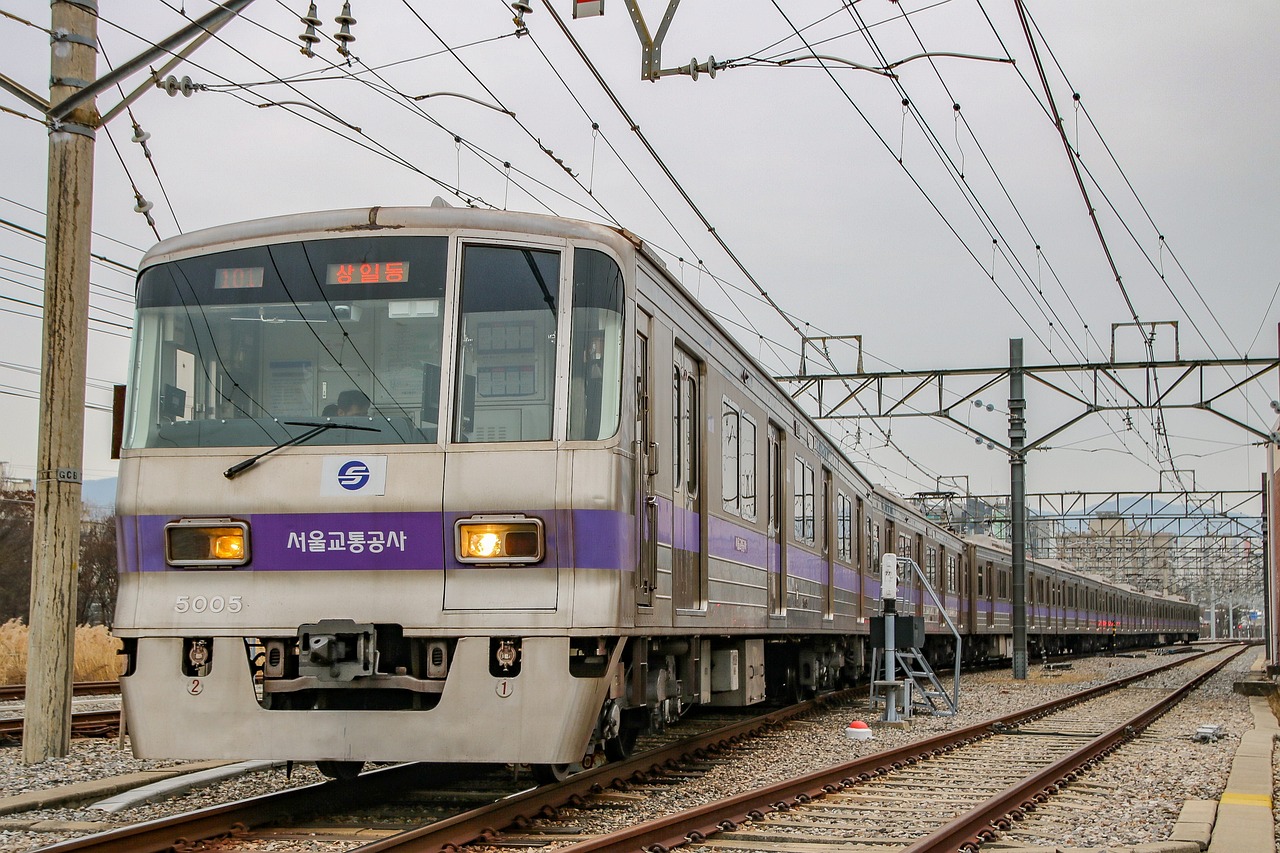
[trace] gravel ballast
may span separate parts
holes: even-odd
[[[1051,671],[1032,665],[1027,681],[1014,681],[1007,669],[963,675],[961,709],[956,717],[917,716],[908,729],[878,726],[867,714],[865,701],[824,711],[750,743],[750,759],[716,764],[691,785],[656,785],[644,788],[645,799],[629,809],[585,809],[571,819],[585,834],[604,832],[828,766],[1050,700],[1092,684],[1109,681],[1168,661],[1164,656],[1145,658],[1098,658],[1076,661],[1070,670]],[[1239,737],[1252,726],[1248,701],[1232,692],[1231,684],[1257,657],[1248,652],[1202,688],[1194,698],[1153,725],[1126,751],[1084,782],[1109,785],[1105,821],[1091,821],[1068,836],[1056,822],[1050,835],[1035,835],[1034,821],[1022,822],[1017,841],[1079,847],[1145,843],[1165,840],[1185,799],[1214,799],[1222,792]],[[240,776],[169,799],[111,814],[90,808],[90,803],[0,816],[0,851],[29,851],[71,837],[241,799],[284,788],[324,781],[311,764],[298,764],[289,778],[281,768]],[[114,740],[73,740],[71,756],[26,766],[19,746],[0,747],[0,795],[5,797],[82,782],[174,766],[181,762],[135,759]],[[333,851],[356,845],[319,842],[272,842],[268,850]],[[858,742],[845,737],[844,729],[855,717],[872,723],[874,739]],[[1197,743],[1189,737],[1204,722],[1222,725],[1225,736],[1211,743]]]

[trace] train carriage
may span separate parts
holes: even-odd
[[[141,266],[118,499],[122,575],[114,630],[125,642],[124,708],[139,757],[312,759],[333,776],[351,773],[368,759],[531,763],[547,774],[628,751],[638,731],[662,726],[696,704],[743,705],[825,689],[860,675],[868,657],[869,618],[880,611],[879,558],[893,552],[916,561],[965,637],[966,657],[1008,656],[1011,609],[1008,550],[987,537],[960,539],[866,478],[684,289],[639,239],[624,230],[546,216],[438,206],[375,208],[288,216],[220,227],[167,240],[147,254]],[[1061,599],[1066,567],[1032,566],[1037,635],[1152,635],[1147,607],[1178,611],[1170,641],[1194,636],[1198,621],[1167,599],[1131,596],[1077,574],[1076,626]],[[913,577],[903,585],[903,612],[924,616],[930,653],[942,656],[954,646],[941,611]]]

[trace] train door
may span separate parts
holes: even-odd
[[[855,540],[853,560],[856,570],[856,586],[854,593],[857,598],[857,610],[856,614],[860,619],[866,615],[866,609],[865,598],[866,590],[864,574],[868,571],[866,558],[867,538],[865,529],[866,521],[864,502],[861,497],[856,497],[855,502]]]
[[[700,389],[701,381],[699,364],[688,352],[676,347],[673,374],[674,431],[673,456],[673,605],[677,610],[702,610],[705,606],[705,576],[703,556],[703,524],[701,500],[702,442]]]
[[[834,618],[834,592],[835,578],[833,558],[832,539],[833,526],[831,522],[833,515],[833,505],[832,474],[827,468],[822,467],[821,506],[822,519],[819,528],[822,538],[821,551],[825,569],[825,576],[823,596],[823,619],[830,620]]]
[[[986,561],[978,570],[977,585],[979,598],[987,613],[986,623],[988,627],[994,626],[996,622],[996,608],[994,590],[996,583],[996,569],[991,561]]]
[[[914,551],[912,556],[920,570],[920,574],[912,571],[912,589],[917,602],[916,615],[925,616],[927,623],[929,615],[933,612],[931,600],[925,591],[920,575],[927,571],[927,561],[924,549],[924,535],[917,532],[914,543]]]
[[[785,523],[783,516],[784,499],[783,472],[782,461],[784,457],[783,434],[781,429],[771,421],[768,425],[768,518],[766,555],[768,611],[771,616],[785,616],[785,600],[784,596],[786,572],[783,531]]]
[[[648,334],[651,318],[642,311],[637,310],[636,361],[636,422],[635,426],[637,510],[639,557],[635,580],[637,606],[652,607],[656,582],[657,544],[657,498],[655,492],[655,482],[657,471],[657,447],[652,434],[651,382]]]

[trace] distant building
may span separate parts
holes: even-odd
[[[1147,590],[1169,590],[1174,584],[1173,569],[1178,560],[1178,538],[1174,533],[1153,532],[1136,527],[1126,517],[1113,513],[1100,513],[1090,519],[1086,529],[1076,532],[1060,532],[1056,538],[1057,556],[1079,568],[1116,582]]]
[[[34,482],[30,479],[13,477],[10,473],[10,464],[6,461],[0,461],[0,492],[21,491],[32,491]]]

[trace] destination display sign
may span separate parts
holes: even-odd
[[[408,261],[389,261],[387,262],[343,263],[327,265],[326,285],[403,283],[408,281],[410,264]]]
[[[215,270],[214,289],[232,289],[261,288],[263,284],[264,267],[239,267],[237,268],[219,268]]]

